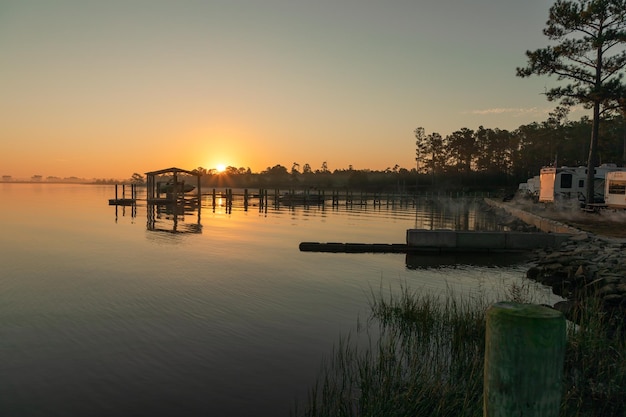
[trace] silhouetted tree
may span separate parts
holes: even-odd
[[[437,132],[427,135],[421,147],[420,152],[426,156],[424,160],[431,174],[433,184],[435,178],[435,174],[443,172],[445,168],[446,150],[443,137]]]
[[[461,172],[468,174],[471,170],[472,161],[476,153],[476,141],[473,130],[466,128],[462,128],[461,130],[453,132],[446,140],[451,161],[457,169],[457,172]]]
[[[426,164],[427,146],[425,130],[423,127],[419,127],[414,130],[416,141],[416,158],[415,156],[416,164],[416,169],[418,172],[426,172]]]
[[[138,173],[133,173],[131,177],[131,183],[138,184],[144,184],[144,176]]]

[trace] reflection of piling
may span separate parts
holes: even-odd
[[[262,208],[266,208],[268,203],[268,190],[266,189],[261,188],[260,187],[258,197],[259,195],[259,206],[262,210]]]
[[[229,213],[232,208],[233,202],[233,189],[228,188],[219,193],[220,201],[220,206],[224,205]],[[211,197],[212,207],[214,211],[218,204],[217,200],[218,194],[215,188],[213,188],[211,193]],[[244,197],[244,204],[247,208],[247,188],[246,190],[246,194]]]

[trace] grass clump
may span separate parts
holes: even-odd
[[[444,296],[413,292],[403,288],[399,294],[385,296],[381,294],[373,295],[371,301],[371,314],[365,325],[358,325],[355,333],[343,339],[324,363],[319,378],[311,390],[302,410],[296,409],[294,414],[299,417],[398,416],[442,416],[477,417],[483,414],[483,381],[485,345],[485,314],[489,304],[483,299],[458,298],[449,293]],[[602,314],[600,303],[591,303],[580,307],[579,326],[569,328],[564,371],[561,416],[626,416],[626,342],[621,331],[608,331],[608,319]],[[507,301],[521,302],[520,289],[516,288],[509,292]]]
[[[578,304],[574,315],[578,324],[569,328],[565,355],[564,384],[562,415],[580,417],[591,416],[626,416],[626,335],[623,318],[617,319],[603,308],[601,300],[589,297]]]
[[[399,296],[373,296],[371,302],[371,316],[364,327],[358,326],[356,335],[342,340],[322,369],[322,375],[310,392],[305,411],[296,415],[307,416],[381,416],[436,415],[477,416],[482,413],[482,376],[484,349],[484,308],[448,297],[444,299],[430,294],[409,293],[405,288]]]

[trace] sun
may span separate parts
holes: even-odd
[[[226,169],[226,165],[221,163],[219,164],[217,164],[216,169],[217,172],[220,173],[225,171]]]

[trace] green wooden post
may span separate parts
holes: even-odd
[[[562,392],[562,381],[566,334],[565,318],[560,312],[545,306],[507,302],[493,304],[487,311],[484,382],[484,417],[559,417]]]

